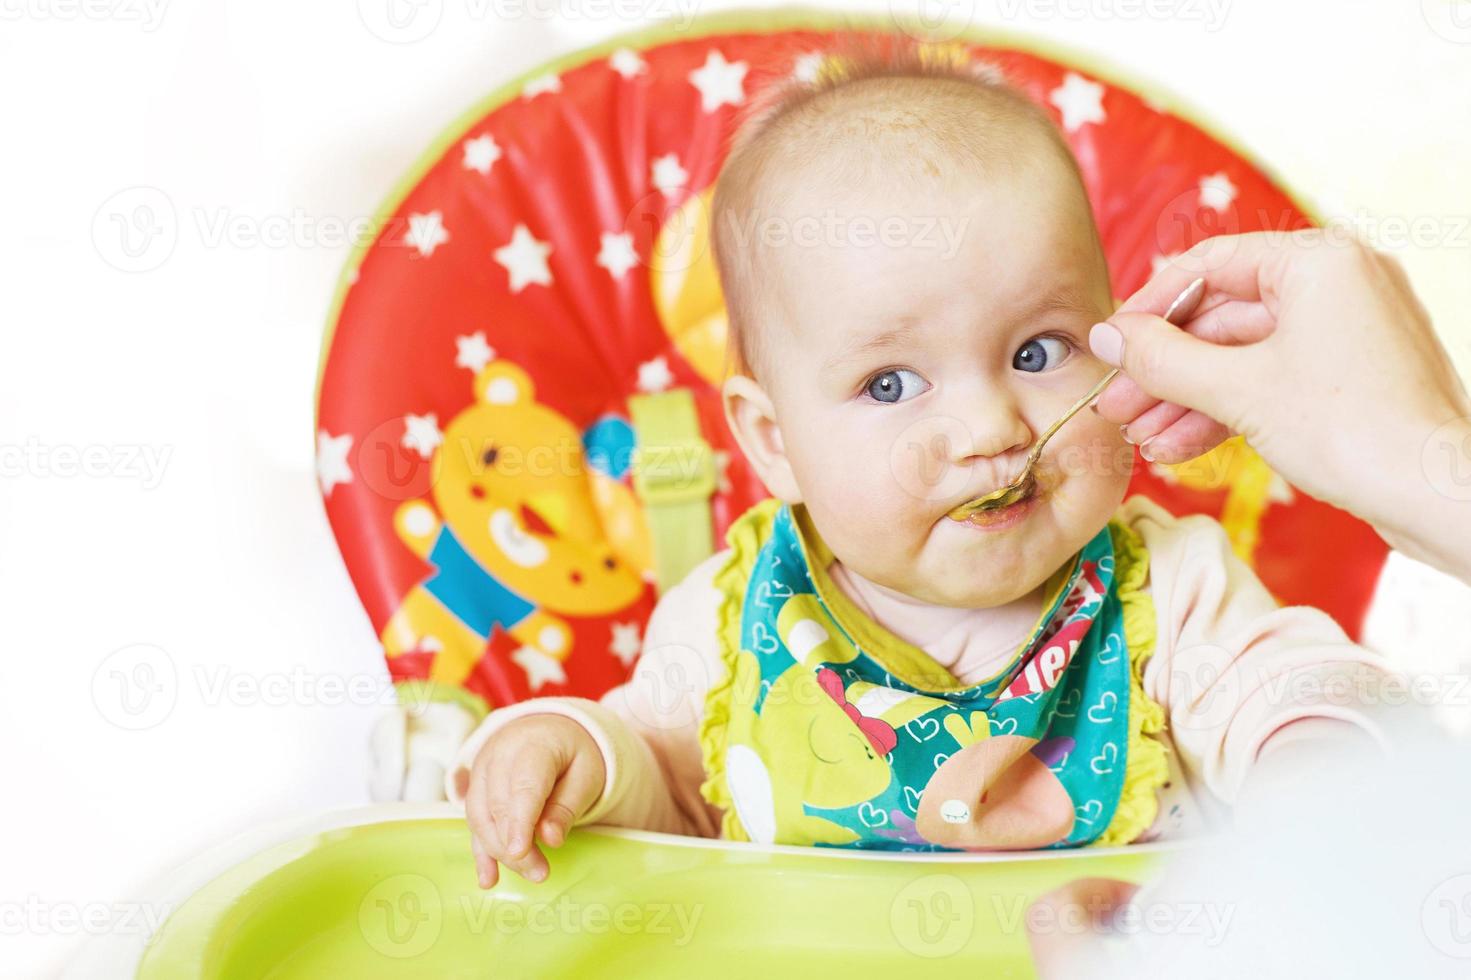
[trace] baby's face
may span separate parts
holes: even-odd
[[[1086,409],[1053,436],[1038,463],[1039,494],[981,525],[953,520],[947,512],[1016,478],[1037,437],[1108,370],[1088,352],[1087,333],[1113,310],[1106,270],[1096,252],[1085,204],[1067,192],[1062,169],[1038,168],[1008,180],[973,181],[947,192],[910,190],[876,200],[837,199],[830,188],[789,197],[786,214],[868,216],[882,229],[888,216],[902,216],[912,244],[862,244],[839,232],[773,250],[774,322],[763,330],[773,377],[764,380],[789,465],[816,527],[840,562],[881,585],[931,603],[978,608],[1003,604],[1031,593],[1102,528],[1125,494],[1134,455],[1117,428]]]

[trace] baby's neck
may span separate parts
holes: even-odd
[[[829,577],[860,610],[900,638],[921,649],[963,682],[973,682],[993,675],[1028,637],[1042,611],[1042,588],[1003,606],[979,609],[934,605],[870,581],[835,559],[828,566]]]

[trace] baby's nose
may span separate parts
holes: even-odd
[[[960,464],[976,457],[995,458],[1020,448],[1030,448],[1034,437],[1031,428],[1012,399],[1001,398],[984,401],[961,416],[971,435],[969,444],[957,447],[960,453],[955,461]]]

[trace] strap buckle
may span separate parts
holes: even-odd
[[[636,447],[631,457],[631,472],[633,487],[639,498],[652,505],[678,504],[708,499],[715,491],[717,485],[715,460],[710,447],[703,439],[695,437],[666,440],[657,444]]]

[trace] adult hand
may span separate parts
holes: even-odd
[[[1300,490],[1366,518],[1394,547],[1471,580],[1471,401],[1398,262],[1364,246],[1327,241],[1318,229],[1290,233],[1259,233],[1208,239],[1173,260],[1089,336],[1094,354],[1125,371],[1096,403],[1099,415],[1120,425],[1146,458],[1166,463],[1186,461],[1216,446],[1233,432],[1241,435],[1276,471]],[[1203,275],[1207,291],[1192,318],[1176,329],[1158,316],[1192,280]],[[1448,537],[1440,531],[1448,524],[1465,530]]]

